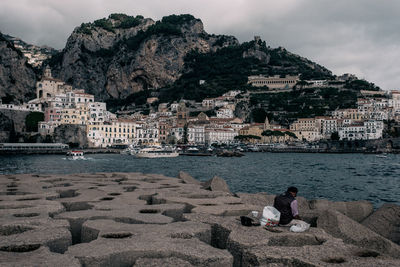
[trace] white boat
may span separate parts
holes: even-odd
[[[149,148],[144,148],[138,151],[135,155],[139,158],[170,158],[179,156],[179,154],[175,149],[167,147],[147,147]]]
[[[80,160],[85,159],[84,156],[84,152],[80,150],[75,150],[77,151],[71,151],[67,153],[67,158],[73,160]]]
[[[129,146],[129,147],[121,151],[120,154],[127,155],[136,155],[140,149],[139,147],[131,146]]]

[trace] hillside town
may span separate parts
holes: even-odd
[[[60,80],[52,78],[50,67],[46,67],[42,80],[36,83],[36,98],[23,105],[5,104],[0,104],[0,109],[43,112],[45,120],[38,123],[38,131],[42,136],[52,135],[56,127],[63,125],[81,125],[86,127],[86,132],[90,147],[97,148],[103,148],[120,145],[190,144],[201,145],[242,143],[263,144],[305,143],[326,140],[371,140],[383,138],[384,121],[389,120],[400,121],[400,91],[364,91],[365,98],[359,98],[355,109],[339,109],[334,111],[328,116],[320,116],[312,118],[299,118],[287,127],[274,123],[270,123],[267,116],[264,123],[247,123],[234,115],[240,90],[233,90],[215,98],[207,98],[200,102],[186,100],[170,103],[159,103],[157,109],[146,115],[139,112],[132,114],[116,115],[107,110],[106,103],[95,101],[94,95],[88,94],[83,90],[74,88]],[[299,82],[299,76],[279,77],[250,76],[249,83],[256,87],[267,85],[270,90],[291,90],[295,84]],[[325,81],[308,81],[308,86],[325,86]],[[204,112],[211,109],[216,110],[214,116],[208,116]],[[146,99],[149,104],[159,100],[155,97]],[[197,115],[192,117],[193,109]]]

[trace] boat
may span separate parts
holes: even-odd
[[[212,156],[213,154],[213,150],[208,149],[206,150],[204,149],[200,150],[199,148],[195,147],[189,147],[184,151],[180,152],[180,155],[189,156]]]
[[[80,150],[77,150],[73,151],[69,151],[67,154],[67,158],[71,160],[81,160],[85,159],[84,154],[84,152]]]
[[[139,147],[133,146],[129,146],[129,147],[121,151],[120,154],[127,155],[136,155],[140,149]]]
[[[385,153],[380,154],[376,155],[376,157],[381,158],[387,158],[387,154]]]
[[[149,147],[141,149],[135,154],[136,157],[141,158],[170,158],[179,156],[179,154],[174,148],[166,147]]]

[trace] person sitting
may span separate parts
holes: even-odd
[[[275,208],[281,213],[280,218],[279,225],[290,226],[300,222],[298,221],[302,219],[300,218],[298,208],[298,204],[296,198],[298,190],[296,187],[292,186],[288,188],[286,192],[280,195],[277,195],[274,200],[274,208]]]

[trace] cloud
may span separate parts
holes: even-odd
[[[164,15],[189,13],[201,19],[205,25],[205,29],[210,33],[235,35],[241,42],[251,40],[254,35],[260,35],[272,47],[282,46],[293,52],[310,59],[330,69],[336,74],[347,72],[354,73],[386,89],[398,88],[400,81],[400,67],[397,63],[400,59],[400,36],[398,32],[400,25],[400,1],[392,0],[338,0],[334,1],[322,0],[229,0],[212,1],[162,0],[71,0],[67,1],[57,0],[0,0],[0,31],[23,39],[28,42],[41,45],[45,44],[58,48],[63,48],[70,33],[83,22],[89,22],[107,16],[112,13],[125,13],[131,15],[141,15],[155,19],[161,19]]]

